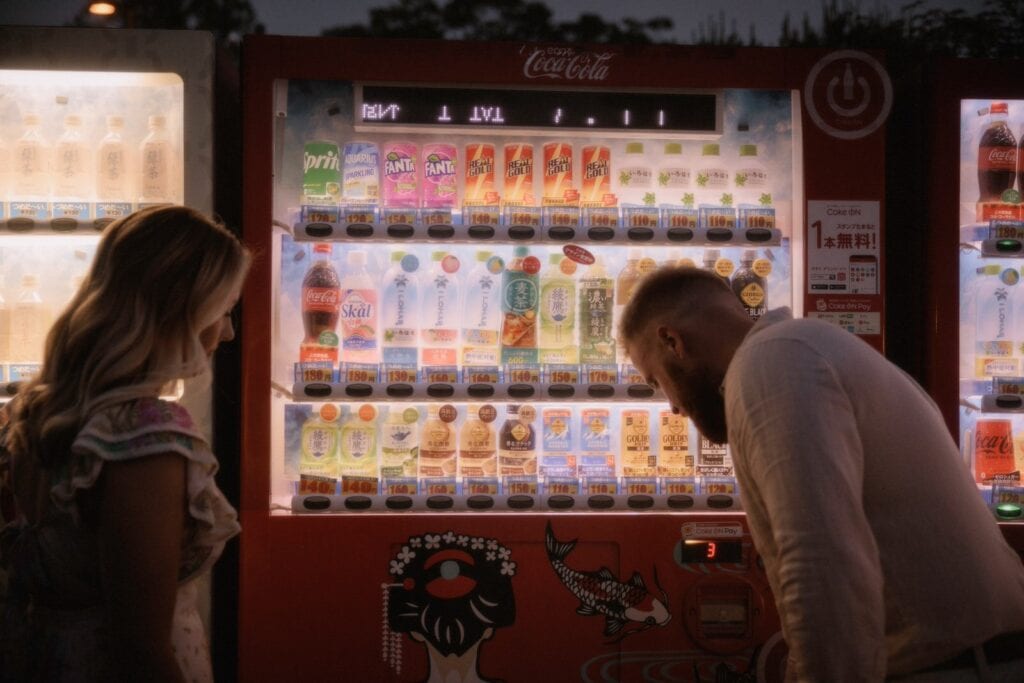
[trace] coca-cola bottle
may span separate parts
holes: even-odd
[[[1016,175],[1017,149],[1016,140],[1007,123],[1008,115],[1008,105],[1004,102],[993,102],[990,107],[990,121],[979,142],[977,168],[979,187],[979,202],[1000,202],[1003,191],[1013,188]]]
[[[340,278],[331,260],[332,245],[328,243],[316,243],[314,247],[314,261],[304,277],[302,285],[302,316],[305,336],[301,355],[303,360],[337,360],[338,338],[336,332],[339,316],[340,292]]]

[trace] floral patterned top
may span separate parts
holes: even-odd
[[[6,525],[0,538],[0,558],[10,577],[0,637],[0,681],[14,671],[25,680],[100,680],[109,675],[111,658],[116,656],[116,644],[106,644],[104,637],[102,588],[96,532],[82,522],[76,494],[95,486],[105,464],[169,452],[179,454],[187,460],[187,514],[178,576],[179,590],[172,631],[175,650],[187,681],[212,679],[206,636],[195,605],[196,593],[192,579],[210,568],[220,555],[227,540],[240,531],[236,513],[213,481],[219,465],[209,446],[182,405],[148,397],[101,411],[90,419],[74,440],[69,468],[50,477],[50,505],[45,517],[32,526],[21,516]],[[0,428],[0,473],[7,459]]]

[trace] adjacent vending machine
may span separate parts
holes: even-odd
[[[209,214],[213,209],[213,110],[214,48],[212,35],[202,32],[0,27],[0,404],[15,394],[18,384],[38,372],[48,328],[73,295],[90,266],[102,229],[110,222],[141,207],[163,203],[186,204]],[[208,379],[187,381],[176,393],[209,439],[212,428],[212,399]]]
[[[976,60],[947,60],[933,65],[930,83],[934,84],[929,105],[931,121],[930,162],[928,317],[930,325],[929,389],[943,411],[951,431],[960,444],[964,460],[1011,544],[1024,556],[1024,485],[1020,478],[1024,467],[1024,287],[1018,286],[1024,271],[1024,206],[1021,202],[1024,150],[1024,90],[1019,79],[1019,63]]]
[[[782,306],[840,324],[881,349],[883,145],[891,89],[880,62],[866,53],[286,38],[255,35],[244,43],[244,234],[259,256],[244,295],[244,415],[239,639],[242,680],[330,676],[356,680],[639,680],[653,670],[672,680],[782,680],[786,652],[767,580],[746,526],[728,447],[708,441],[639,376],[617,344],[616,322],[637,280],[658,267],[687,265],[712,270],[729,283],[753,317]]]

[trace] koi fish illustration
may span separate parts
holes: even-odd
[[[660,600],[649,592],[640,573],[635,571],[627,583],[620,582],[606,566],[595,572],[586,572],[571,568],[564,561],[574,548],[578,540],[560,541],[555,537],[550,522],[546,526],[546,549],[550,563],[559,579],[581,603],[576,612],[582,616],[591,616],[602,614],[606,617],[604,636],[618,636],[616,642],[628,636],[648,629],[654,626],[666,626],[672,617],[667,608],[668,596],[658,583],[656,567],[654,571],[654,579],[661,595]],[[631,628],[627,628],[627,624],[637,624]]]

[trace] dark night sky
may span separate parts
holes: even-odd
[[[798,24],[806,12],[815,26],[820,22],[823,0],[631,0],[552,0],[547,3],[554,11],[557,20],[571,20],[583,12],[599,13],[607,20],[616,20],[627,16],[642,20],[661,15],[670,17],[675,23],[674,36],[680,42],[691,42],[702,24],[722,12],[730,26],[733,19],[742,38],[746,39],[750,24],[756,24],[758,41],[764,44],[774,44],[779,35],[784,15],[788,12],[793,22]],[[369,8],[393,3],[378,0],[251,0],[259,21],[264,24],[268,33],[291,35],[318,35],[322,28],[343,24],[367,22]],[[0,0],[0,24],[60,25],[69,21],[83,4],[85,0]],[[883,7],[895,16],[909,0],[865,0],[854,4],[866,12]],[[925,0],[925,7],[948,9],[960,7],[969,10],[982,7],[982,0]]]

